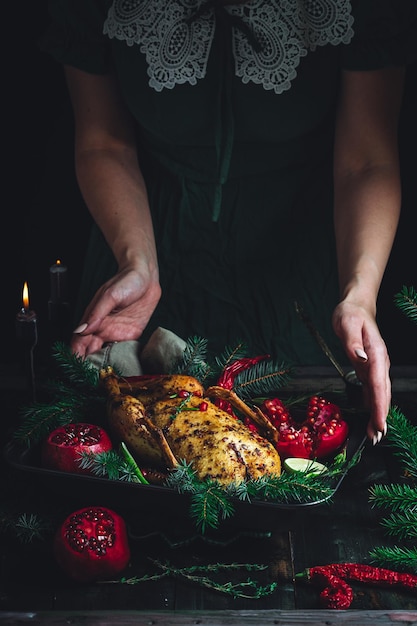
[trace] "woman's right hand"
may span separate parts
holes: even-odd
[[[140,337],[157,305],[161,295],[161,290],[156,272],[144,278],[138,270],[126,268],[121,270],[99,288],[86,310],[72,336],[70,344],[72,352],[84,357],[101,349],[104,343],[136,339]]]

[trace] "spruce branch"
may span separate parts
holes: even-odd
[[[75,394],[73,389],[72,392],[65,393],[51,402],[36,402],[31,405],[22,407],[20,411],[21,425],[13,432],[13,439],[29,447],[38,443],[44,439],[52,430],[60,426],[74,422],[91,421],[93,417],[101,415],[104,410],[105,398],[94,394],[85,394],[78,390]]]
[[[260,361],[251,367],[238,373],[234,381],[233,387],[233,391],[240,397],[247,400],[255,397],[264,396],[274,393],[280,388],[284,386],[293,376],[293,368],[283,363],[277,363],[269,361]]]
[[[107,478],[110,480],[117,480],[134,483],[148,483],[141,473],[135,462],[125,457],[116,450],[109,450],[98,453],[93,453],[86,451],[81,452],[80,457],[80,468],[89,471],[95,476]]]
[[[373,507],[384,508],[390,508],[394,512],[403,512],[409,509],[417,509],[417,488],[406,484],[378,484],[372,486],[369,490],[369,499]]]
[[[412,323],[417,323],[417,292],[413,286],[409,287],[403,285],[401,291],[394,295],[394,301],[395,304],[404,314]]]
[[[166,486],[176,489],[180,493],[187,493],[191,496],[190,515],[202,533],[208,528],[216,529],[222,520],[227,518],[234,514],[234,506],[233,499],[250,502],[254,500],[273,502],[279,504],[302,504],[306,503],[330,501],[335,489],[335,483],[338,478],[360,461],[360,450],[349,461],[345,461],[342,454],[325,472],[318,475],[306,472],[289,473],[284,472],[279,476],[266,475],[255,480],[248,480],[223,486],[215,481],[210,480],[200,481],[192,468],[192,464],[181,461],[177,467],[171,470],[165,483]]]
[[[217,369],[217,374],[220,374],[226,367],[230,365],[236,360],[248,357],[248,347],[243,341],[239,341],[234,347],[226,346],[224,350],[220,355],[215,357],[215,362]]]
[[[55,361],[60,368],[66,380],[71,381],[73,385],[81,387],[86,386],[90,388],[98,387],[99,379],[99,372],[92,364],[78,355],[71,352],[70,346],[63,342],[56,342],[53,347],[52,355]]]
[[[25,544],[30,543],[35,540],[44,540],[46,534],[50,533],[52,527],[50,521],[42,518],[40,515],[33,513],[20,513],[15,511],[2,509],[0,512],[0,532],[5,532],[10,533],[16,537],[20,542]]]
[[[185,348],[182,356],[178,361],[173,364],[171,373],[186,374],[195,378],[202,382],[208,378],[211,372],[210,366],[207,362],[207,347],[208,343],[206,339],[196,336],[192,336],[187,339]]]
[[[370,557],[373,562],[381,566],[387,566],[396,569],[400,569],[409,570],[417,573],[417,548],[413,547],[409,548],[401,546],[388,547],[384,546],[380,546],[373,549],[370,553]]]
[[[402,464],[405,471],[413,478],[417,480],[417,427],[412,424],[405,416],[398,407],[394,406],[390,410],[387,423],[388,423],[387,440],[393,450],[394,455],[399,459]]]
[[[401,539],[409,539],[413,537],[417,537],[417,503],[416,506],[416,510],[409,510],[402,513],[395,514],[393,513],[388,517],[382,520],[381,524],[386,530],[388,535],[399,537]]]

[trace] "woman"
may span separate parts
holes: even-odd
[[[415,10],[412,0],[288,0],[236,2],[193,0],[84,0],[51,2],[52,27],[46,46],[65,67],[76,123],[76,169],[81,191],[97,226],[92,234],[81,292],[82,313],[72,341],[72,349],[83,357],[100,349],[105,342],[137,339],[161,325],[184,337],[195,335],[207,338],[214,352],[243,339],[255,354],[264,353],[300,365],[321,364],[324,358],[294,310],[294,301],[300,301],[340,360],[348,358],[362,383],[371,411],[368,434],[375,444],[384,435],[391,396],[388,353],[378,328],[376,314],[378,293],[395,235],[401,206],[397,130],[405,63],[411,59]]]

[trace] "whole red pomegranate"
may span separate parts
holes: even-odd
[[[54,552],[57,562],[69,577],[78,582],[91,582],[108,579],[118,575],[127,567],[130,559],[130,550],[125,522],[121,516],[109,508],[98,506],[92,506],[77,510],[69,515],[58,529],[55,535],[54,544]]]
[[[44,468],[57,470],[67,472],[88,474],[91,473],[89,469],[81,469],[80,465],[81,453],[85,451],[94,454],[107,451],[112,449],[112,442],[108,434],[104,429],[97,425],[86,423],[71,423],[59,427],[53,430],[44,441],[41,450],[41,463]]]
[[[329,457],[337,452],[346,440],[348,433],[348,425],[342,418],[340,409],[337,405],[320,396],[315,395],[310,398],[308,405],[306,418],[301,422],[294,420],[288,409],[280,399],[276,398],[265,400],[260,407],[263,412],[277,429],[279,433],[279,437],[276,447],[282,459],[293,457],[312,459],[320,459]]]

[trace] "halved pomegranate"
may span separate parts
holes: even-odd
[[[79,582],[91,582],[108,579],[118,575],[127,567],[131,556],[125,522],[121,516],[111,509],[100,506],[92,506],[77,510],[69,515],[57,530],[54,540],[54,553],[58,564],[69,577]]]
[[[59,427],[53,430],[44,441],[41,450],[41,463],[43,467],[66,472],[89,474],[89,470],[80,468],[81,452],[86,451],[94,454],[111,450],[113,446],[110,438],[106,431],[100,426],[88,423],[71,423]]]
[[[319,459],[329,457],[337,452],[342,446],[348,435],[348,424],[342,417],[339,407],[335,404],[320,396],[315,395],[310,398],[307,410],[307,416],[301,423],[294,420],[288,409],[280,399],[274,398],[265,400],[260,407],[263,412],[277,429],[279,433],[279,438],[276,447],[282,459],[293,457],[312,459]]]

